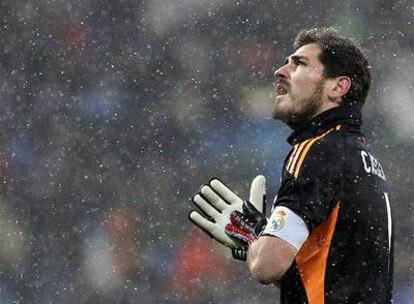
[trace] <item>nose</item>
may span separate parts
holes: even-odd
[[[274,76],[276,79],[281,78],[289,78],[288,64],[286,64],[282,66],[274,72]]]

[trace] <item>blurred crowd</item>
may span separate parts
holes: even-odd
[[[395,230],[395,303],[409,303],[414,297],[414,210],[414,119],[414,75],[414,3],[410,1],[349,1],[191,0],[151,0],[15,1],[0,1],[0,184],[0,303],[277,303],[277,287],[262,286],[250,278],[244,263],[233,260],[229,251],[217,245],[187,221],[187,214],[193,207],[189,199],[199,186],[216,175],[242,196],[247,196],[249,181],[259,173],[268,178],[268,193],[270,202],[277,190],[282,162],[289,149],[286,138],[291,130],[270,118],[272,99],[273,71],[290,54],[292,41],[299,30],[316,26],[336,26],[360,42],[370,58],[373,80],[364,111],[364,130],[375,153],[381,161],[390,184]]]

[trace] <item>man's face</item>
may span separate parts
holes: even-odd
[[[273,110],[273,118],[283,121],[293,128],[299,124],[310,119],[321,112],[321,107],[326,97],[324,93],[324,88],[325,80],[323,76],[324,68],[319,58],[321,51],[318,45],[313,43],[305,45],[296,50],[296,52],[287,58],[284,66],[280,67],[275,73],[276,81],[276,98]]]

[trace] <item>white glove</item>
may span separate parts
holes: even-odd
[[[228,247],[234,249],[240,249],[242,245],[225,234],[225,227],[230,221],[230,214],[236,210],[242,212],[243,201],[231,190],[218,179],[212,179],[208,185],[202,186],[199,192],[194,195],[192,199],[194,203],[205,215],[200,214],[198,211],[191,211],[188,218],[198,227],[204,231],[213,238]],[[265,199],[266,191],[265,186],[266,180],[264,176],[260,175],[255,177],[251,184],[250,191],[249,200],[260,212],[264,213],[265,209]]]

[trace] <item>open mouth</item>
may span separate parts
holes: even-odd
[[[286,95],[288,92],[288,90],[285,85],[281,83],[277,83],[276,86],[276,90],[277,96]]]

